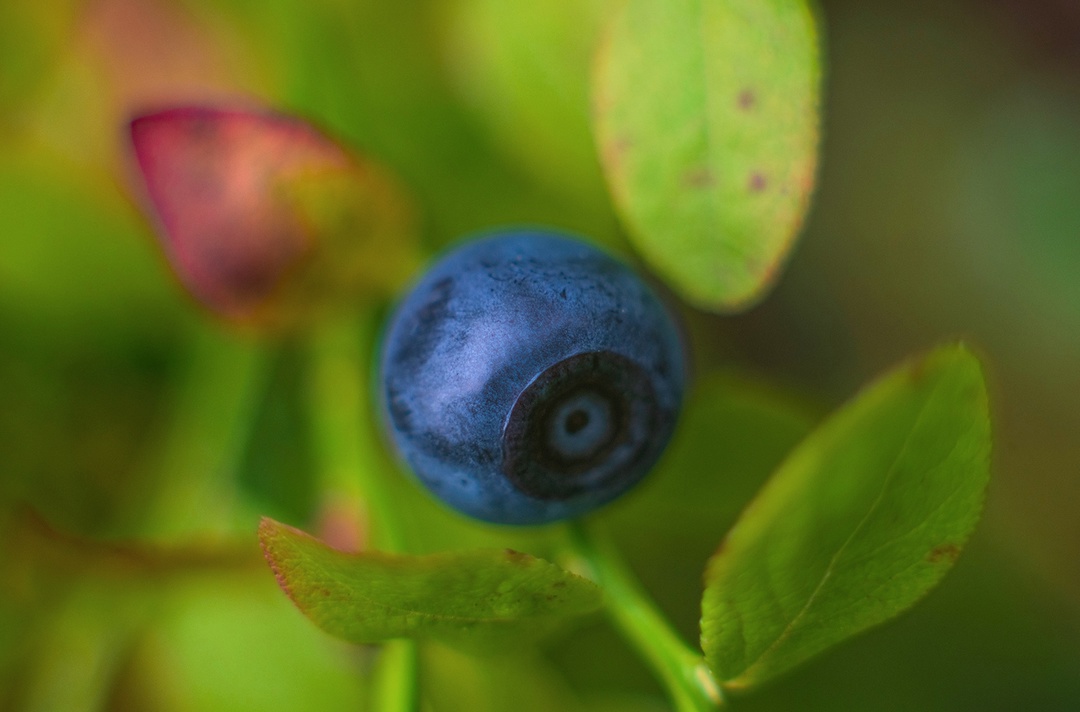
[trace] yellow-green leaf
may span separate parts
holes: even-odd
[[[820,69],[815,21],[805,0],[629,0],[614,18],[597,63],[594,91],[595,126],[603,167],[619,212],[642,256],[684,297],[702,308],[723,311],[745,308],[765,292],[802,224],[814,181],[817,154]]]

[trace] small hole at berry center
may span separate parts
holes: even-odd
[[[568,434],[573,435],[579,432],[589,424],[589,415],[584,410],[576,409],[569,414],[565,422],[565,430]]]

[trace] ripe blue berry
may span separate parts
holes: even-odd
[[[389,326],[382,353],[381,379],[385,410],[394,443],[423,483],[440,499],[460,511],[480,519],[503,524],[537,524],[576,516],[610,501],[638,482],[655,463],[672,433],[681,402],[684,376],[683,349],[676,326],[656,296],[628,267],[586,243],[544,231],[513,231],[470,242],[446,255],[431,268],[400,305]]]

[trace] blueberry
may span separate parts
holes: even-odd
[[[683,396],[684,354],[678,331],[656,295],[625,265],[585,242],[549,232],[531,230],[502,233],[468,243],[444,256],[423,277],[395,311],[384,342],[381,367],[383,405],[394,443],[422,482],[443,502],[478,519],[505,524],[536,524],[577,516],[614,499],[638,482],[654,464],[671,436]]]

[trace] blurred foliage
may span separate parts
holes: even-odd
[[[415,197],[423,239],[431,251],[478,229],[532,222],[581,232],[626,250],[589,146],[584,68],[605,3],[537,2],[515,15],[509,5],[478,0],[67,0],[52,3],[6,0],[0,7],[0,492],[0,710],[360,709],[373,651],[340,645],[310,625],[280,593],[258,555],[255,530],[261,512],[316,531],[323,515],[305,414],[304,356],[292,343],[258,343],[210,324],[169,273],[138,203],[122,127],[136,113],[181,102],[255,99],[308,118],[398,173]],[[997,445],[986,521],[952,575],[914,612],[731,704],[745,710],[1075,710],[1080,703],[1080,517],[1080,294],[1076,274],[1080,264],[1080,16],[1066,0],[822,1],[820,15],[827,44],[824,148],[818,193],[802,240],[772,295],[746,314],[721,318],[683,310],[694,345],[698,385],[674,448],[649,482],[604,513],[645,584],[689,640],[696,636],[703,562],[768,473],[821,415],[882,369],[940,339],[963,335],[981,348],[989,369]],[[420,659],[431,709],[516,709],[522,696],[561,709],[664,709],[658,685],[604,622],[593,621],[534,650],[487,663],[431,646]],[[389,482],[419,552],[487,545],[545,555],[550,543],[543,532],[483,526],[447,513],[402,475]],[[239,432],[227,413],[251,414]],[[372,460],[396,474],[388,452]]]

